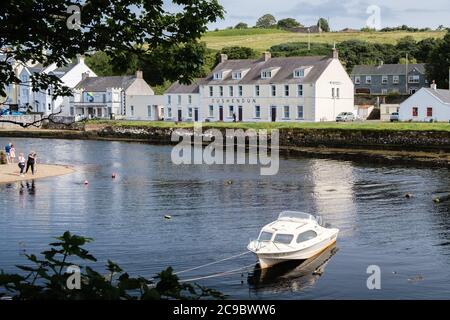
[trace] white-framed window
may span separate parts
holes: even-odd
[[[305,69],[296,69],[294,72],[294,78],[301,78],[305,76]]]
[[[178,95],[177,100],[178,105],[181,105],[182,101],[182,96],[180,95]]]
[[[188,95],[188,104],[192,104],[192,95]]]
[[[152,115],[152,106],[148,105],[147,108],[147,116],[150,118]]]
[[[269,70],[264,70],[266,71],[262,71],[261,74],[261,78],[264,79],[270,79],[272,76],[272,72]]]
[[[382,78],[382,84],[388,84],[388,79],[389,79],[387,75],[383,75]]]
[[[335,95],[335,89],[333,86],[332,91],[332,98],[333,98],[337,97]]]
[[[238,71],[239,72],[233,72],[232,77],[232,79],[237,80],[241,79],[242,77],[242,72]]]
[[[366,76],[366,84],[372,84],[372,76]]]
[[[230,105],[228,109],[229,113],[228,111],[228,115],[230,118],[233,117],[234,113],[234,106],[232,106]]]
[[[209,89],[209,93],[210,97],[213,97],[214,94],[214,90],[213,86],[210,86]]]
[[[418,75],[413,75],[408,77],[408,82],[411,83],[420,83],[420,76]]]
[[[222,98],[224,94],[224,90],[223,86],[220,86],[219,89],[219,94]]]
[[[297,106],[297,118],[300,119],[304,119],[304,106]]]
[[[214,76],[214,80],[221,80],[222,78],[222,72],[215,72],[213,78]]]
[[[276,90],[277,92],[276,88],[276,85],[271,85],[271,94],[274,98],[276,95]]]
[[[299,96],[303,96],[303,85],[298,85],[297,90],[297,95]]]
[[[289,119],[290,117],[290,107],[288,106],[284,106],[283,111],[284,109],[284,117],[285,119]]]
[[[212,117],[210,118],[214,117],[214,107],[213,105],[209,105],[209,117]]]
[[[388,93],[388,89],[382,89],[381,92],[383,94],[387,94]]]
[[[167,109],[167,114],[168,118],[172,118],[172,108],[170,107],[168,108]]]
[[[257,85],[255,87],[255,96],[260,96],[260,87],[261,86]]]
[[[336,88],[336,96],[339,100],[340,96],[340,88]]]
[[[285,85],[284,88],[284,93],[286,97],[289,97],[290,93],[289,90],[290,92],[289,87],[289,85]]]
[[[400,80],[400,77],[398,75],[394,75],[396,76],[393,76],[393,84],[399,84]]]
[[[361,77],[359,76],[355,76],[355,84],[361,84]]]
[[[171,101],[172,103],[171,99],[172,101],[171,96],[171,95],[168,95],[168,104],[171,105]]]
[[[241,86],[238,86],[238,94],[241,98],[243,95],[243,86],[239,85]]]
[[[131,117],[132,116],[134,116],[134,106],[130,106]]]
[[[229,86],[229,94],[232,98],[234,95],[234,87],[233,86]]]
[[[260,118],[261,116],[261,107],[257,105],[256,107],[255,105],[255,118]]]
[[[193,114],[193,109],[194,108],[190,107],[188,109],[188,118],[192,118]]]

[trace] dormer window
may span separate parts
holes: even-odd
[[[217,72],[215,73],[214,74],[214,80],[222,80],[223,76],[223,73],[221,72]]]
[[[242,79],[242,72],[233,72],[232,77],[233,80],[238,80]]]
[[[262,71],[261,74],[261,78],[264,79],[270,79],[272,76],[272,72],[269,70],[265,70],[267,71]]]
[[[294,78],[303,78],[305,75],[305,69],[298,69],[294,71]]]
[[[219,70],[221,71],[214,72],[213,77],[214,80],[222,80],[226,78],[229,74],[232,71],[230,70]]]

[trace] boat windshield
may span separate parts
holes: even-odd
[[[284,244],[290,244],[292,241],[294,236],[291,234],[277,234],[275,237],[274,242]]]
[[[272,239],[273,233],[262,231],[258,239],[260,241],[270,241]]]
[[[280,214],[278,218],[279,219],[293,219],[308,220],[312,220],[317,221],[316,217],[310,214],[302,212],[290,211],[285,211],[281,213]]]

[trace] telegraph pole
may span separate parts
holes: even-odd
[[[410,54],[406,53],[406,68],[405,72],[406,70],[405,76],[406,90],[406,94],[410,93],[408,91],[408,75],[409,59],[409,55]]]

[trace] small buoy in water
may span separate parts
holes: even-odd
[[[88,180],[85,180],[84,183],[84,185],[88,185],[89,184]]]
[[[227,183],[225,184],[229,185],[233,184],[233,181],[231,180],[229,180],[225,182]]]
[[[115,179],[116,177],[116,173],[112,173],[112,179]]]
[[[412,194],[408,193],[404,196],[409,199],[412,198]]]
[[[172,219],[172,216],[168,215],[165,215],[164,218],[168,220]]]

